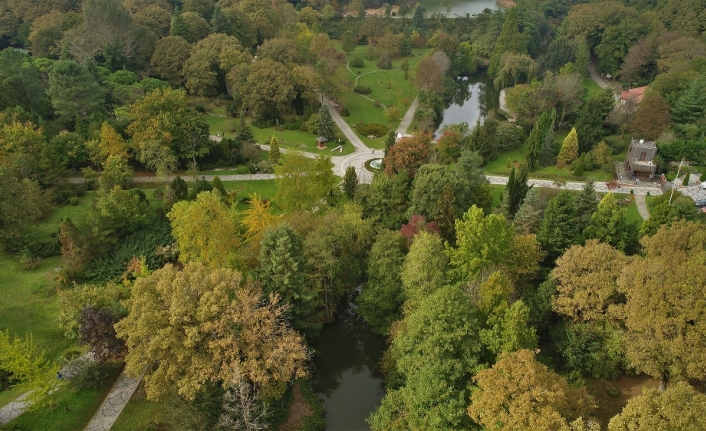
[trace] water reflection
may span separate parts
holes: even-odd
[[[435,0],[420,0],[420,3],[424,10],[426,16],[430,16],[434,14],[442,14],[448,17],[464,17],[467,15],[478,14],[482,13],[485,9],[489,9],[493,10],[502,8],[498,4],[496,0],[447,0],[443,1]]]
[[[322,398],[326,411],[327,430],[370,430],[365,420],[379,404],[384,394],[383,377],[379,369],[379,364],[385,345],[384,338],[373,333],[370,328],[357,314],[351,300],[339,308],[337,321],[324,327],[320,335],[311,345],[316,351],[314,361],[313,386],[314,392]]]
[[[472,127],[476,122],[478,118],[485,117],[490,110],[499,109],[499,91],[496,90],[490,77],[484,72],[467,77],[459,78],[457,82],[458,86],[450,105],[442,112],[442,121],[436,133],[436,138],[440,135],[439,131],[447,124],[457,124],[462,122],[466,122]]]

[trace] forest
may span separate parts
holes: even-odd
[[[377,0],[5,0],[0,3],[0,248],[0,428],[4,430],[84,430],[120,376],[136,379],[136,391],[111,428],[115,430],[326,430],[324,403],[312,388],[317,338],[339,318],[340,304],[350,300],[365,323],[386,342],[378,362],[385,394],[365,421],[371,430],[706,430],[706,217],[692,196],[706,181],[706,9],[698,0],[628,1],[518,0],[516,4],[461,17],[425,12],[420,3]],[[474,121],[441,126],[447,107],[469,100],[467,78],[486,75],[504,102]],[[662,187],[647,188],[621,170],[631,142],[654,141],[656,152],[647,184],[664,177]],[[22,396],[24,408],[6,419],[5,408]],[[360,169],[342,162],[371,152]],[[552,179],[554,187],[530,186],[531,179]],[[638,198],[649,211],[649,219],[637,215]],[[489,176],[505,178],[502,185],[489,182]],[[380,169],[368,166],[380,154]],[[638,87],[645,97],[629,96]]]

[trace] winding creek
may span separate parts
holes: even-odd
[[[315,368],[312,385],[314,391],[323,401],[326,412],[325,418],[327,430],[344,431],[370,430],[365,420],[379,404],[384,395],[383,377],[379,368],[379,362],[385,347],[385,341],[383,337],[373,333],[369,326],[357,313],[352,296],[339,307],[337,314],[337,320],[323,328],[319,337],[311,345],[316,350],[314,361]]]

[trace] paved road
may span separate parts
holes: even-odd
[[[639,213],[643,220],[647,220],[649,217],[649,211],[646,204],[644,195],[636,195],[635,198],[636,205]]]
[[[404,135],[408,133],[408,130],[414,117],[419,101],[417,96],[412,103],[409,108],[395,132],[398,134]]]

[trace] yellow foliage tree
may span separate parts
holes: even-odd
[[[575,127],[572,129],[564,140],[557,160],[559,164],[567,165],[574,161],[578,156],[579,146],[578,142],[578,138]]]
[[[275,218],[272,213],[272,209],[268,201],[261,199],[260,194],[254,193],[249,195],[250,207],[243,212],[244,216],[241,222],[247,229],[245,236],[247,241],[259,241],[262,235],[268,227],[273,225]]]
[[[240,260],[238,256],[238,250],[242,244],[237,222],[238,216],[234,208],[228,208],[223,202],[219,192],[201,192],[193,202],[183,201],[176,203],[168,214],[172,227],[172,233],[178,244],[180,252],[179,259],[183,262],[200,262],[210,267],[238,267]]]

